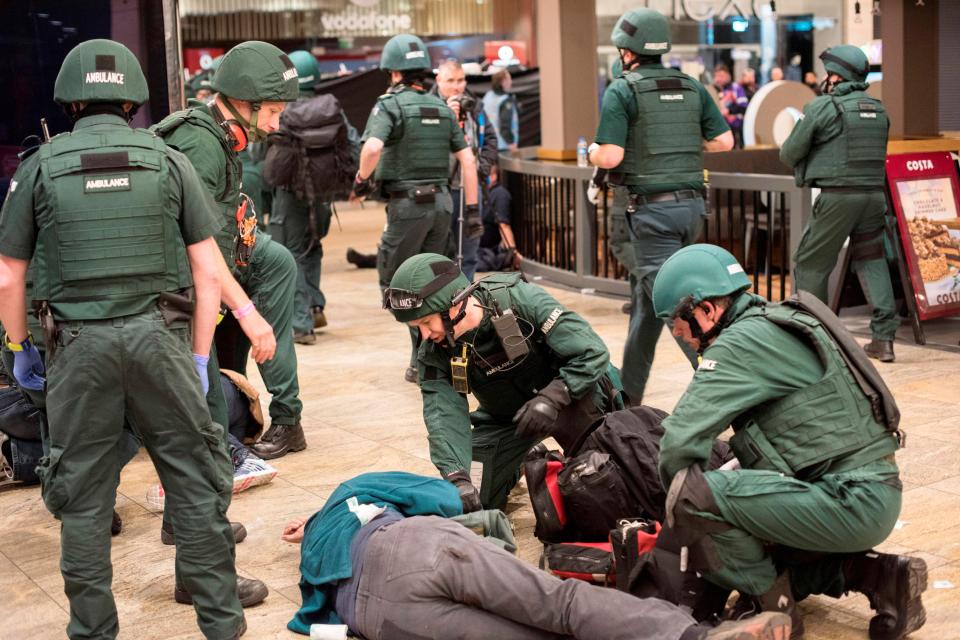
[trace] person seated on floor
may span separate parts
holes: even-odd
[[[523,258],[517,249],[516,242],[511,225],[511,194],[500,181],[498,165],[494,164],[491,168],[489,178],[490,182],[489,195],[484,207],[482,217],[484,229],[480,242],[477,271],[514,271],[519,269]]]
[[[525,639],[571,637],[585,640],[704,639],[718,640],[783,639],[789,635],[789,616],[771,612],[714,627],[700,624],[678,607],[655,598],[643,599],[576,580],[563,581],[520,560],[450,519],[463,513],[458,489],[444,480],[400,472],[374,472],[360,475],[338,486],[321,510],[306,520],[297,518],[286,525],[281,536],[287,542],[301,543],[301,608],[286,627],[299,634],[310,635],[312,625],[345,624],[355,636],[384,640],[419,639]]]

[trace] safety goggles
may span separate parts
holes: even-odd
[[[383,292],[383,308],[397,311],[417,309],[423,306],[425,300],[445,286],[455,280],[461,273],[455,262],[438,262],[430,265],[436,277],[428,283],[419,291],[390,287],[386,288]]]

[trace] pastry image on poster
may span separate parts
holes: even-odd
[[[957,217],[957,210],[950,178],[934,178],[925,180],[901,181],[896,185],[924,289],[926,300],[930,303],[937,304],[960,299],[960,221]]]

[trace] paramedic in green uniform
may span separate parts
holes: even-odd
[[[482,508],[502,509],[519,476],[521,463],[528,450],[547,436],[554,436],[566,450],[574,450],[588,433],[588,428],[605,413],[621,406],[617,372],[610,364],[606,346],[583,318],[565,308],[540,287],[524,282],[519,274],[494,274],[471,285],[453,261],[436,254],[422,254],[407,259],[396,272],[384,296],[384,305],[392,310],[397,320],[415,328],[423,339],[418,355],[418,372],[432,461],[444,477],[459,487],[466,511]],[[479,494],[471,479],[471,460],[483,464]],[[467,393],[472,393],[479,403],[478,411],[469,412]],[[460,301],[453,300],[470,286]]]
[[[676,70],[664,68],[660,57],[671,49],[669,24],[663,15],[651,9],[633,9],[622,16],[613,28],[612,39],[620,54],[623,71],[605,90],[595,142],[591,145],[590,162],[608,172],[609,183],[626,186],[629,192],[626,214],[636,259],[632,272],[636,282],[623,361],[623,385],[632,405],[641,403],[663,322],[653,311],[651,290],[659,268],[673,252],[698,240],[706,213],[703,196],[703,151],[727,151],[733,146],[733,136],[715,104],[698,81]],[[691,363],[695,362],[694,354],[681,345]]]
[[[897,639],[921,626],[925,618],[920,596],[926,585],[926,566],[922,559],[869,552],[891,533],[900,512],[902,487],[894,455],[900,444],[899,415],[895,402],[867,357],[828,308],[807,292],[777,305],[746,292],[751,283],[733,256],[719,246],[699,244],[681,249],[664,263],[654,285],[654,303],[658,317],[673,319],[673,334],[703,355],[692,381],[670,416],[664,419],[659,465],[662,483],[668,488],[667,520],[694,544],[699,539],[716,556],[704,575],[715,585],[741,592],[741,612],[754,608],[781,610],[794,616],[793,637],[800,637],[804,629],[793,601],[818,592],[837,597],[850,590],[867,594],[877,614],[870,623],[870,637],[875,640]],[[729,441],[742,469],[703,471],[714,439],[732,425],[735,433]],[[771,543],[788,549],[774,560],[768,551]]]
[[[894,362],[893,342],[899,322],[884,246],[886,204],[885,187],[885,164],[889,122],[883,104],[866,93],[869,62],[863,51],[853,45],[840,45],[826,50],[821,55],[827,74],[822,95],[805,105],[803,115],[780,150],[780,160],[794,169],[797,185],[821,188],[795,257],[795,287],[812,293],[827,303],[828,281],[842,247],[849,236],[852,262],[872,311],[871,327],[872,341],[863,347],[869,356],[884,362]]]
[[[233,534],[226,517],[232,489],[232,469],[220,425],[212,423],[203,398],[208,384],[207,361],[220,298],[214,235],[220,224],[190,162],[147,130],[132,130],[127,122],[149,95],[137,58],[125,47],[110,40],[90,40],[75,47],[67,56],[55,82],[54,96],[75,121],[74,129],[43,144],[18,167],[0,218],[0,316],[15,359],[14,376],[25,389],[42,390],[46,375],[46,409],[49,419],[49,452],[38,467],[44,503],[61,522],[61,570],[70,607],[69,638],[116,639],[120,627],[111,588],[110,525],[119,480],[124,419],[144,441],[166,490],[168,511],[181,536],[177,540],[178,579],[193,594],[198,624],[206,638],[237,638],[246,628],[237,594]],[[26,328],[25,275],[33,258],[33,296],[43,307],[47,354],[47,372]]]
[[[237,213],[241,203],[241,163],[238,153],[250,142],[262,142],[268,133],[277,130],[281,111],[299,95],[296,69],[284,52],[265,42],[251,41],[234,46],[223,58],[210,84],[216,92],[209,103],[190,102],[187,109],[170,115],[154,128],[167,142],[188,157],[218,205],[223,226],[216,236],[224,259],[221,269],[222,297],[249,340],[267,390],[272,396],[270,406],[271,426],[252,449],[261,458],[272,459],[307,447],[300,421],[302,411],[292,328],[296,282],[296,263],[288,250],[257,229],[248,204],[244,224],[248,231],[239,241]],[[210,409],[215,420],[226,419],[225,400],[217,385],[211,385]]]
[[[432,75],[427,48],[417,36],[399,35],[389,39],[383,50],[380,67],[390,72],[390,90],[379,98],[372,111],[363,134],[359,168],[351,200],[356,202],[372,192],[374,177],[387,199],[387,225],[381,237],[377,261],[380,288],[386,289],[399,265],[409,257],[424,252],[451,254],[453,248],[450,230],[453,207],[449,187],[449,157],[452,152],[459,162],[463,183],[465,203],[464,215],[466,227],[482,223],[478,206],[476,162],[453,112],[442,99],[426,92],[425,80]],[[411,382],[416,382],[416,350],[419,339],[417,333],[411,330],[411,360],[404,378]]]

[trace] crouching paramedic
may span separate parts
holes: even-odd
[[[471,285],[453,261],[436,254],[421,254],[407,259],[398,269],[384,293],[384,306],[392,310],[396,319],[418,330],[423,339],[418,355],[418,372],[432,460],[443,476],[460,488],[466,510],[504,507],[510,489],[516,484],[525,453],[543,438],[553,436],[566,448],[574,448],[592,423],[619,405],[617,372],[610,364],[606,346],[583,318],[565,308],[541,288],[524,282],[519,274],[496,274]],[[482,465],[480,493],[471,482],[471,459]],[[467,395],[472,393],[480,405],[477,411],[469,413]]]
[[[803,627],[793,601],[818,593],[838,597],[849,590],[866,594],[876,614],[869,624],[872,640],[897,639],[923,625],[925,617],[920,595],[926,587],[926,564],[918,558],[869,552],[890,534],[900,513],[902,488],[894,455],[900,445],[899,412],[889,391],[864,353],[828,308],[807,291],[777,305],[746,292],[751,283],[733,256],[718,246],[699,244],[680,249],[661,268],[652,291],[657,316],[674,320],[673,334],[703,355],[689,387],[663,425],[659,470],[667,495],[667,521],[690,542],[691,561],[696,550],[706,564],[706,577],[711,583],[740,592],[739,611],[776,609],[793,615],[793,638],[802,637]],[[735,434],[729,442],[743,469],[729,471],[704,471],[714,439],[732,424]],[[778,546],[776,559],[769,552],[770,542]]]

